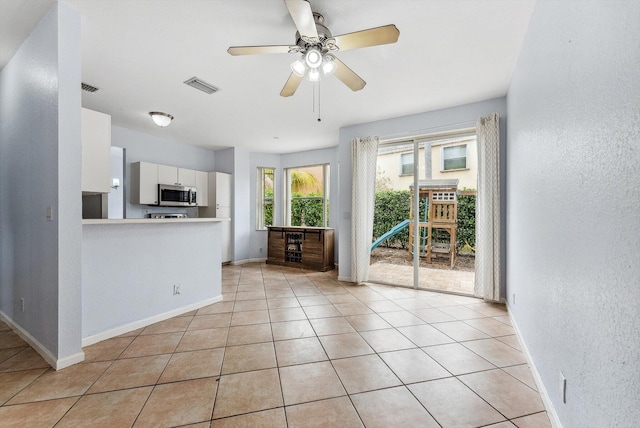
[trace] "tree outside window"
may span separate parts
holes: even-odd
[[[328,195],[329,165],[318,165],[312,166],[285,169],[285,176],[287,181],[286,222],[288,226],[297,226],[326,227],[328,223],[329,212]]]

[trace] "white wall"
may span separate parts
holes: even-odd
[[[350,240],[351,232],[351,152],[350,141],[355,138],[370,136],[377,136],[381,139],[397,138],[474,127],[477,119],[493,112],[498,112],[500,116],[501,156],[501,176],[506,176],[506,169],[504,161],[504,150],[506,142],[506,128],[505,124],[506,106],[505,97],[446,109],[389,119],[346,127],[340,129],[338,152],[339,174],[339,205],[336,210],[338,228],[340,232],[338,241],[339,277],[344,278],[350,278],[351,250]],[[506,194],[506,186],[501,186],[501,193],[503,198]],[[501,237],[504,247],[505,235],[504,230]],[[506,286],[502,284],[503,291]]]
[[[251,235],[255,227],[253,229],[250,221],[251,213],[255,211],[255,206],[250,198],[251,190],[251,179],[252,175],[251,166],[251,157],[249,152],[244,149],[237,147],[216,151],[215,163],[216,171],[232,174],[232,229],[231,233],[232,249],[232,262],[236,262],[241,263],[249,260],[252,246]]]
[[[32,32],[0,74],[0,175],[1,295],[0,308],[2,313],[34,339],[50,363],[61,364],[82,358],[81,343],[81,269],[82,233],[81,219],[80,60],[80,14],[65,4],[55,3]],[[53,219],[47,222],[46,215],[48,207],[52,207]],[[19,310],[20,297],[25,299],[25,312]]]
[[[119,219],[124,218],[124,176],[124,161],[126,150],[120,147],[112,146],[110,152],[110,184],[114,178],[119,180],[120,185],[117,189],[112,186],[107,196],[108,204],[108,219]]]
[[[538,1],[508,93],[508,275],[507,279],[510,311],[529,351],[563,427],[634,427],[640,419],[640,175],[640,87],[638,80],[640,69],[640,1],[597,2]],[[562,402],[559,385],[560,371],[567,377],[567,402]]]
[[[126,217],[131,218],[143,218],[147,213],[160,212],[185,212],[192,216],[197,215],[197,208],[179,208],[155,207],[143,205],[131,204],[131,163],[142,161],[203,171],[215,171],[215,152],[210,150],[157,137],[129,129],[116,126],[112,126],[112,146],[116,146],[126,148],[126,176],[127,194]],[[150,120],[150,126],[155,126]]]
[[[165,223],[149,224],[108,224],[83,226],[83,255],[82,338],[87,339],[96,336],[100,340],[140,327],[139,323],[151,319],[155,322],[164,315],[176,315],[175,311],[182,312],[211,303],[212,299],[221,298],[221,256],[219,244],[221,237],[221,223],[191,223],[177,222],[170,224]],[[173,285],[180,285],[180,294],[174,296]]]

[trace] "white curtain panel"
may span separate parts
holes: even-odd
[[[368,278],[370,259],[370,251],[372,235],[374,210],[377,153],[379,141],[377,137],[370,136],[365,138],[357,138],[351,141],[352,191],[351,253],[351,281],[357,283],[365,282]]]
[[[478,187],[476,205],[476,253],[474,295],[488,301],[500,302],[500,206],[499,145],[499,116],[496,112],[488,116],[479,118],[476,124],[478,159]]]

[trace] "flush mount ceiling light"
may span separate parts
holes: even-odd
[[[156,125],[160,126],[161,127],[165,127],[169,125],[174,118],[173,116],[167,113],[159,112],[149,112],[149,114]]]

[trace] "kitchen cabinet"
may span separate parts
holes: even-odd
[[[218,209],[222,207],[228,207],[230,211],[231,204],[231,181],[232,175],[218,172],[209,173],[209,178],[210,194]],[[228,215],[220,215],[216,217],[230,217],[230,212],[229,210]]]
[[[208,173],[201,171],[195,171],[195,185],[197,193],[196,198],[197,205],[200,207],[204,207],[208,206],[209,197],[208,186]]]
[[[210,172],[208,175],[208,206],[199,208],[199,217],[231,218],[232,175],[218,172]],[[231,234],[232,228],[232,221],[221,223],[222,229],[222,262],[230,262],[232,259],[231,247],[232,248]]]
[[[111,190],[111,175],[110,171],[111,151],[111,116],[88,109],[82,108],[81,117],[82,172],[81,187],[83,192],[100,193],[109,193]]]
[[[267,264],[274,264],[320,271],[326,271],[334,269],[334,238],[335,232],[333,228],[311,227],[291,227],[269,226],[268,231],[268,245]]]
[[[158,183],[160,184],[179,185],[191,187],[196,187],[196,171],[194,170],[164,165],[158,165]]]
[[[159,165],[145,162],[137,162],[131,164],[131,200],[133,204],[150,205],[156,205],[158,202],[158,175]]]

